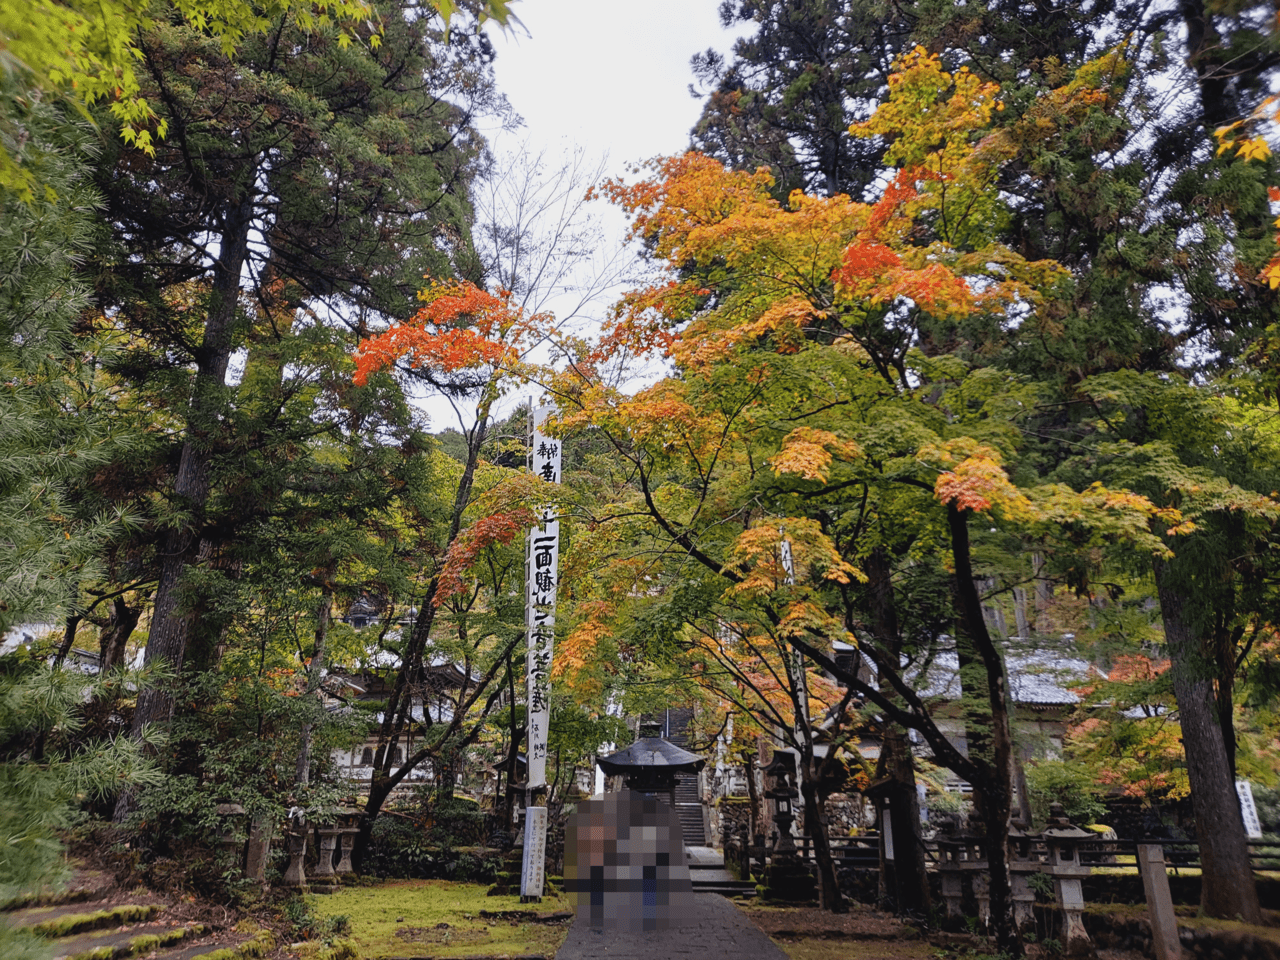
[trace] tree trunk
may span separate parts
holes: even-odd
[[[903,729],[895,724],[885,724],[883,731],[882,745],[877,774],[889,780],[887,794],[894,858],[889,869],[892,875],[886,877],[886,894],[892,892],[898,914],[914,917],[928,917],[931,909],[931,898],[926,870],[925,851],[919,835],[920,813],[911,750]]]
[[[758,751],[754,750],[750,753],[743,756],[749,801],[749,827],[750,835],[748,839],[748,844],[754,844],[756,834],[766,832],[763,828],[763,811],[762,800],[756,778],[756,770],[755,755]]]
[[[142,614],[142,604],[131,608],[122,595],[113,599],[109,625],[100,633],[100,670],[105,673],[123,662],[128,640],[136,628]]]
[[[1217,723],[1211,665],[1187,615],[1187,599],[1174,583],[1168,563],[1158,559],[1153,563],[1181,728],[1202,867],[1201,909],[1207,916],[1261,923],[1260,907],[1242,817],[1221,729]]]
[[[315,697],[317,713],[323,710],[323,696],[320,688],[326,654],[327,636],[331,621],[333,597],[331,581],[334,571],[332,566],[324,571],[324,581],[321,588],[321,598],[316,611],[315,645],[308,671],[307,697]],[[311,755],[313,723],[305,720],[301,728],[299,752],[295,770],[295,785],[304,790],[309,784],[311,768]]]
[[[931,898],[920,833],[919,802],[910,747],[902,727],[885,721],[878,774],[890,778],[890,820],[895,858],[891,868],[893,878],[886,877],[885,895],[892,891],[898,911],[915,916],[928,916]],[[900,660],[902,642],[893,591],[890,560],[884,548],[876,548],[867,559],[865,565],[871,606],[877,638],[892,660]]]
[[[1014,923],[1011,881],[1008,866],[1007,840],[1010,827],[1012,802],[1013,744],[1010,724],[1008,679],[1003,657],[987,629],[973,572],[967,513],[950,504],[947,509],[954,569],[953,587],[957,605],[957,624],[960,640],[968,642],[985,671],[985,701],[982,712],[986,714],[987,725],[984,731],[983,758],[971,746],[971,758],[985,768],[981,781],[973,784],[981,805],[980,811],[986,834],[990,882],[991,934],[1000,949],[1015,957],[1023,955],[1023,944]]]
[[[66,619],[63,638],[54,656],[54,666],[61,667],[73,646],[78,628],[83,616],[79,614],[71,614]]]
[[[522,728],[519,726],[516,713],[516,697],[512,657],[509,653],[506,659],[506,667],[508,684],[509,716],[509,734],[510,748],[507,758],[507,787],[503,799],[504,818],[503,828],[504,832],[511,830],[514,823],[514,812],[515,796],[514,787],[518,763],[518,754]]]
[[[982,811],[989,875],[990,911],[990,935],[1001,950],[1012,956],[1023,956],[1023,946],[1014,922],[1011,879],[1008,860],[1008,839],[1011,817],[1011,798],[1008,781],[1004,780],[982,786],[975,785],[975,789],[982,790]]]
[[[819,902],[821,909],[836,913],[845,913],[848,908],[839,889],[838,876],[831,851],[825,814],[819,793],[818,777],[811,742],[803,746],[800,774],[800,787],[804,805],[804,821],[813,845],[815,860],[817,867]]]
[[[228,208],[219,238],[221,250],[215,267],[212,294],[201,346],[196,352],[197,368],[186,417],[184,441],[174,487],[174,499],[187,516],[168,531],[161,545],[160,572],[144,663],[166,661],[175,673],[182,669],[191,618],[182,607],[180,592],[183,574],[200,549],[199,519],[209,495],[212,439],[218,430],[226,372],[232,349],[242,270],[247,254],[254,204],[248,197]],[[145,687],[139,694],[132,724],[132,735],[139,739],[146,725],[170,722],[174,708],[173,689],[158,684]],[[133,792],[122,792],[112,820],[121,824],[134,807]]]
[[[1031,632],[1027,612],[1027,592],[1025,588],[1015,587],[1013,591],[1013,598],[1016,629],[1018,638],[1027,638]]]

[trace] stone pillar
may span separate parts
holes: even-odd
[[[1067,955],[1076,955],[1089,952],[1091,941],[1083,923],[1084,903],[1081,878],[1076,877],[1059,877],[1054,880],[1058,902],[1062,911],[1064,924],[1063,939]]]
[[[289,858],[289,863],[283,878],[283,885],[287,887],[293,887],[305,893],[308,889],[305,873],[305,858],[307,843],[307,833],[304,822],[300,820],[297,824],[291,823],[286,835]]]
[[[1158,844],[1141,844],[1137,844],[1137,863],[1144,887],[1155,952],[1157,960],[1182,960],[1183,955],[1180,942],[1162,846]]]
[[[945,906],[945,920],[950,922],[949,926],[957,925],[963,918],[962,906],[963,898],[963,868],[961,864],[961,843],[956,839],[957,825],[953,817],[941,820],[937,840],[939,860],[938,870],[941,890]]]
[[[1030,884],[1030,877],[1040,872],[1040,865],[1032,856],[1032,846],[1034,839],[1025,832],[1026,824],[1015,820],[1009,835],[1008,858],[1014,914],[1015,927],[1021,934],[1035,930],[1034,906],[1035,896]]]
[[[340,858],[336,868],[336,874],[341,876],[354,873],[351,857],[353,850],[355,837],[358,831],[352,828],[344,828],[339,835],[339,852]]]
[[[318,861],[312,879],[317,886],[316,892],[321,892],[320,888],[332,889],[337,883],[333,860],[339,834],[339,828],[333,823],[317,827],[316,833],[318,838]]]

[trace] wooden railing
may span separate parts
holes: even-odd
[[[1104,867],[1133,865],[1138,841],[1127,839],[1087,841],[1083,844],[1079,855],[1081,865]],[[1198,843],[1190,840],[1142,839],[1143,844],[1158,844],[1163,847],[1166,864],[1175,870],[1179,868],[1197,868],[1201,866]],[[1280,840],[1257,839],[1248,841],[1252,866],[1256,870],[1280,870]]]
[[[1094,867],[1135,867],[1137,840],[1124,838],[1115,840],[1085,840],[1078,846],[1080,865]],[[879,870],[879,834],[872,832],[848,838],[833,838],[829,841],[833,856],[838,866],[863,870]],[[1196,841],[1144,839],[1141,843],[1154,843],[1163,845],[1166,863],[1175,870],[1201,867]],[[1251,861],[1255,870],[1280,870],[1280,840],[1249,840]],[[745,877],[759,866],[760,850],[754,847],[743,850],[739,841],[734,838],[726,851],[726,858],[733,857],[738,871],[746,867]],[[807,862],[814,863],[813,841],[811,837],[799,837],[795,840],[797,856]],[[924,841],[926,861],[937,863],[937,844],[932,841]],[[1032,859],[1046,860],[1049,852],[1042,841],[1032,846]],[[766,859],[771,858],[773,847],[771,838],[766,838],[764,854]]]

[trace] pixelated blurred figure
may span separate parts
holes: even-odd
[[[692,916],[692,881],[685,857],[681,825],[674,809],[659,799],[629,790],[599,795],[579,804],[566,825],[564,882],[577,916],[596,928],[631,930],[657,930],[685,924]]]

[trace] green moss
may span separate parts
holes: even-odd
[[[269,931],[263,931],[252,939],[237,946],[218,950],[208,954],[202,954],[199,960],[247,960],[264,957],[275,950],[276,946],[274,938]]]
[[[1204,929],[1216,931],[1228,931],[1246,933],[1274,944],[1280,945],[1280,930],[1273,928],[1246,924],[1238,921],[1196,916],[1197,917],[1178,917],[1178,926],[1194,929]]]
[[[71,914],[35,924],[30,927],[34,933],[49,938],[58,938],[99,929],[150,920],[160,911],[160,907],[155,905],[126,905],[87,914]]]
[[[306,943],[295,949],[296,954],[299,960],[364,960],[354,944],[346,940],[333,942],[330,946],[320,943]]]
[[[133,938],[124,947],[98,946],[70,956],[67,960],[123,960],[152,953],[159,949],[179,943],[186,939],[201,936],[208,932],[209,928],[203,924],[187,928],[181,928],[156,934],[143,934]]]
[[[6,912],[46,905],[53,906],[70,904],[89,901],[99,895],[97,890],[83,888],[64,891],[33,893],[21,895],[6,901],[0,901],[0,912]]]
[[[530,910],[529,905],[521,905],[518,896],[488,896],[483,885],[421,880],[386,883],[378,887],[346,889],[322,898],[313,909],[321,916],[346,915],[350,918],[350,940],[364,960],[411,955],[428,955],[441,958],[463,957],[479,954],[505,954],[538,953],[554,956],[568,932],[568,923],[547,924],[480,918],[480,911]],[[535,909],[539,914],[570,910],[566,897],[547,895]]]

